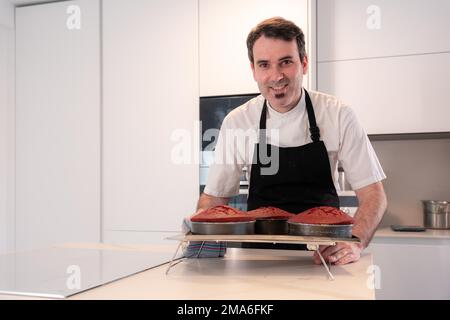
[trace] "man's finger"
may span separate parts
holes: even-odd
[[[340,250],[340,244],[338,244],[334,246],[319,246],[319,251],[324,259],[326,262],[328,257],[328,256],[332,254],[338,250]],[[321,264],[322,262],[316,250],[314,253],[314,263],[317,264]]]
[[[340,251],[346,248],[339,245],[335,245],[337,246],[327,246],[323,252],[321,252],[321,254],[325,261],[328,261],[329,257],[330,257]],[[322,262],[317,252],[318,251],[314,252],[314,260],[315,264],[321,264]]]
[[[357,255],[355,253],[351,253],[346,255],[334,263],[336,265],[341,265],[346,264],[357,261],[359,259]]]
[[[327,260],[329,256],[330,256],[341,250],[346,247],[345,244],[338,243],[337,245],[333,246],[329,246],[323,251],[321,253],[324,259]]]
[[[336,252],[328,257],[328,261],[329,261],[336,264],[339,261],[348,255],[352,253],[352,251],[350,248],[346,247],[345,247],[340,250]]]

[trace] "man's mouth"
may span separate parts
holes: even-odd
[[[273,86],[269,87],[271,90],[275,95],[276,96],[284,96],[285,92],[286,94],[286,89],[288,85],[289,84],[284,84],[286,85],[278,86]]]

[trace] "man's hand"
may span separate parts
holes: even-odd
[[[224,198],[212,196],[205,193],[202,193],[197,204],[197,209],[195,213],[191,215],[191,217],[196,214],[211,207],[217,206],[220,205],[228,205],[230,198]]]
[[[350,263],[359,260],[363,249],[363,245],[356,243],[338,243],[334,246],[319,246],[319,250],[325,261],[337,265],[341,265]],[[314,264],[321,264],[322,262],[317,252],[314,252]]]
[[[334,246],[320,246],[319,250],[326,262],[330,262],[336,265],[341,265],[358,261],[364,248],[368,246],[373,235],[386,209],[387,203],[386,197],[383,186],[381,182],[377,182],[357,190],[355,190],[359,203],[359,207],[354,217],[355,221],[352,230],[352,234],[360,239],[362,243],[338,243]],[[314,261],[317,265],[321,263],[320,258],[316,252],[314,254]]]

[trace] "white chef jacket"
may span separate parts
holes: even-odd
[[[336,190],[339,190],[337,165],[339,160],[344,170],[346,178],[352,189],[356,190],[386,178],[378,159],[367,136],[350,107],[343,104],[333,96],[315,91],[308,90],[314,110],[317,124],[320,130],[320,138],[324,143],[328,153],[333,180]],[[230,112],[225,118],[221,127],[214,154],[214,160],[210,167],[204,192],[209,195],[220,197],[230,197],[239,194],[239,183],[243,168],[247,167],[247,178],[250,184],[251,166],[253,158],[254,144],[258,142],[258,132],[264,97],[259,95]],[[280,113],[273,109],[268,102],[266,126],[267,143],[283,147],[289,147],[300,146],[311,142],[308,117],[305,102],[305,95],[303,90],[301,99],[295,107],[286,113]]]

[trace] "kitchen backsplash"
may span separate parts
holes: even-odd
[[[381,141],[371,141],[387,177],[384,184],[388,199],[388,206],[387,211],[379,227],[386,227],[393,224],[412,225],[423,225],[423,214],[421,200],[450,200],[450,138],[445,139],[407,140]]]

